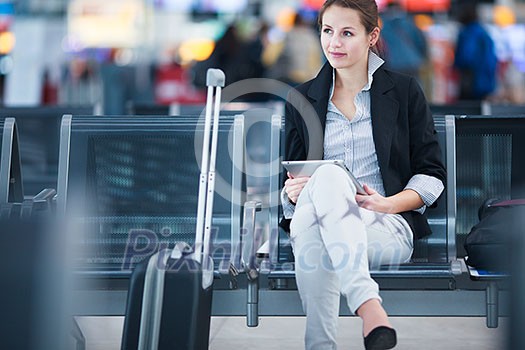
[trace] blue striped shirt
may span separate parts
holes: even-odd
[[[333,90],[335,83],[335,70],[333,75],[333,79],[328,106],[324,142],[324,159],[342,159],[347,166],[361,183],[365,183],[384,197],[386,195],[377,157],[372,131],[372,124],[370,102],[370,90],[373,80],[373,74],[384,62],[381,58],[370,51],[368,65],[368,82],[356,96],[354,102],[356,110],[354,117],[350,120],[341,113],[332,101]],[[416,191],[425,204],[416,210],[421,213],[436,200],[444,189],[443,183],[437,178],[422,174],[415,174],[404,189],[410,189]],[[295,207],[291,204],[283,189],[282,196],[283,211],[285,218],[291,218]]]

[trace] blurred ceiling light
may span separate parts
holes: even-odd
[[[504,27],[512,25],[516,23],[516,18],[514,13],[511,8],[502,5],[498,5],[494,7],[493,18],[494,23],[499,26]]]
[[[293,8],[289,7],[285,7],[280,10],[277,15],[276,20],[276,24],[281,30],[285,31],[289,31],[293,26],[295,20],[296,12]]]
[[[145,18],[146,12],[144,2],[139,0],[73,0],[69,3],[68,10],[68,35],[85,47],[95,48],[100,47],[114,47],[127,48],[139,46],[144,39],[146,24]]]
[[[2,32],[4,33],[0,33],[0,54],[4,55],[10,53],[13,49],[15,45],[15,35],[11,32]]]
[[[209,39],[190,39],[185,41],[180,45],[179,50],[179,56],[183,64],[189,62],[193,60],[198,61],[203,61],[209,58],[215,48],[215,44],[213,40]]]

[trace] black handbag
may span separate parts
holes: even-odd
[[[507,272],[510,267],[512,242],[523,233],[524,227],[523,222],[525,211],[525,199],[507,200],[488,199],[483,203],[478,212],[479,219],[479,223],[473,226],[466,238],[464,246],[467,253],[466,263],[471,266],[483,270],[501,272]]]

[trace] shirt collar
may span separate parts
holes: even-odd
[[[368,81],[361,91],[369,91],[373,82],[373,74],[384,64],[384,60],[375,53],[369,49],[368,64]],[[332,76],[332,84],[330,90],[330,101],[332,97],[335,84],[335,69],[333,69]]]
[[[372,51],[369,51],[368,68],[368,82],[363,89],[364,91],[370,90],[373,80],[373,74],[384,64],[384,60],[377,55],[377,54]]]

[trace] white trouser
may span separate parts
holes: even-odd
[[[379,213],[358,207],[355,198],[356,190],[348,176],[340,167],[333,165],[324,165],[315,172],[306,185],[299,196],[290,227],[291,231],[290,235],[295,257],[296,280],[307,320],[305,340],[306,349],[336,349],[340,295],[345,295],[350,311],[355,312],[368,299],[377,299],[381,301],[377,283],[370,277],[369,266],[373,268],[384,264],[395,265],[409,261],[413,250],[412,231],[404,219],[399,215]]]

